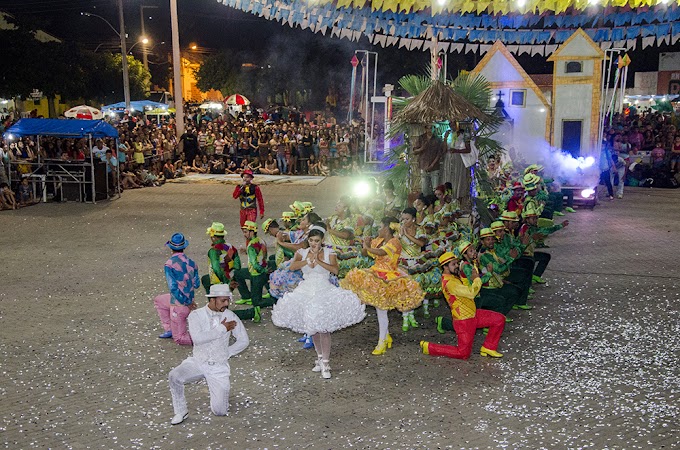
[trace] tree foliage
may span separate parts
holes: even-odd
[[[14,30],[0,30],[0,46],[3,50],[3,64],[0,64],[0,96],[7,98],[20,97],[26,98],[33,89],[39,89],[51,102],[57,94],[65,101],[82,100],[86,102],[110,103],[123,100],[122,59],[121,54],[95,53],[84,50],[72,43],[54,42],[42,42],[37,40],[29,27],[19,25]],[[149,91],[150,74],[140,62],[128,55],[131,98],[136,99],[147,98]]]

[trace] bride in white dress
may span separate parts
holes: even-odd
[[[326,229],[316,224],[309,228],[308,243],[310,248],[297,250],[289,269],[303,271],[303,281],[291,292],[285,294],[274,306],[272,314],[272,321],[277,326],[291,329],[296,332],[311,335],[318,356],[313,371],[320,372],[324,379],[331,378],[329,361],[331,344],[331,333],[335,331],[361,322],[365,317],[365,306],[353,292],[335,286],[329,280],[329,272],[337,275],[339,267],[335,253],[322,245]]]

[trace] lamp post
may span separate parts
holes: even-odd
[[[155,9],[159,6],[147,5],[140,5],[141,32],[142,36],[146,35],[145,28],[144,9]],[[147,42],[143,42],[144,45],[143,50],[143,63],[144,67],[148,70],[148,56],[147,58],[148,53]]]
[[[184,132],[184,115],[182,89],[181,70],[181,59],[178,22],[177,0],[170,0],[172,38],[173,56],[173,91],[175,107],[176,111],[175,115],[177,138],[181,137]]]
[[[129,110],[130,106],[130,97],[129,74],[125,36],[124,18],[122,0],[117,0],[119,11],[120,32],[116,31],[115,27],[107,20],[101,16],[87,12],[81,12],[81,15],[89,17],[95,17],[105,22],[119,38],[120,40],[122,63],[124,97],[125,103],[125,108]]]
[[[145,46],[150,42],[148,38],[144,37],[132,45],[128,51],[131,55],[133,49],[137,46],[137,45],[142,44]]]

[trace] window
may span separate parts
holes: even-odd
[[[518,107],[525,107],[526,103],[526,90],[522,89],[523,90],[510,90],[510,105]]]
[[[567,62],[566,63],[565,72],[568,73],[582,73],[582,63],[579,61],[569,61]]]

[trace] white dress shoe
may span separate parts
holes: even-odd
[[[331,377],[331,373],[330,368],[329,361],[322,361],[321,374],[324,379],[330,379]]]
[[[183,414],[177,414],[172,418],[171,423],[172,425],[176,425],[182,423],[188,416],[188,412],[187,412]]]

